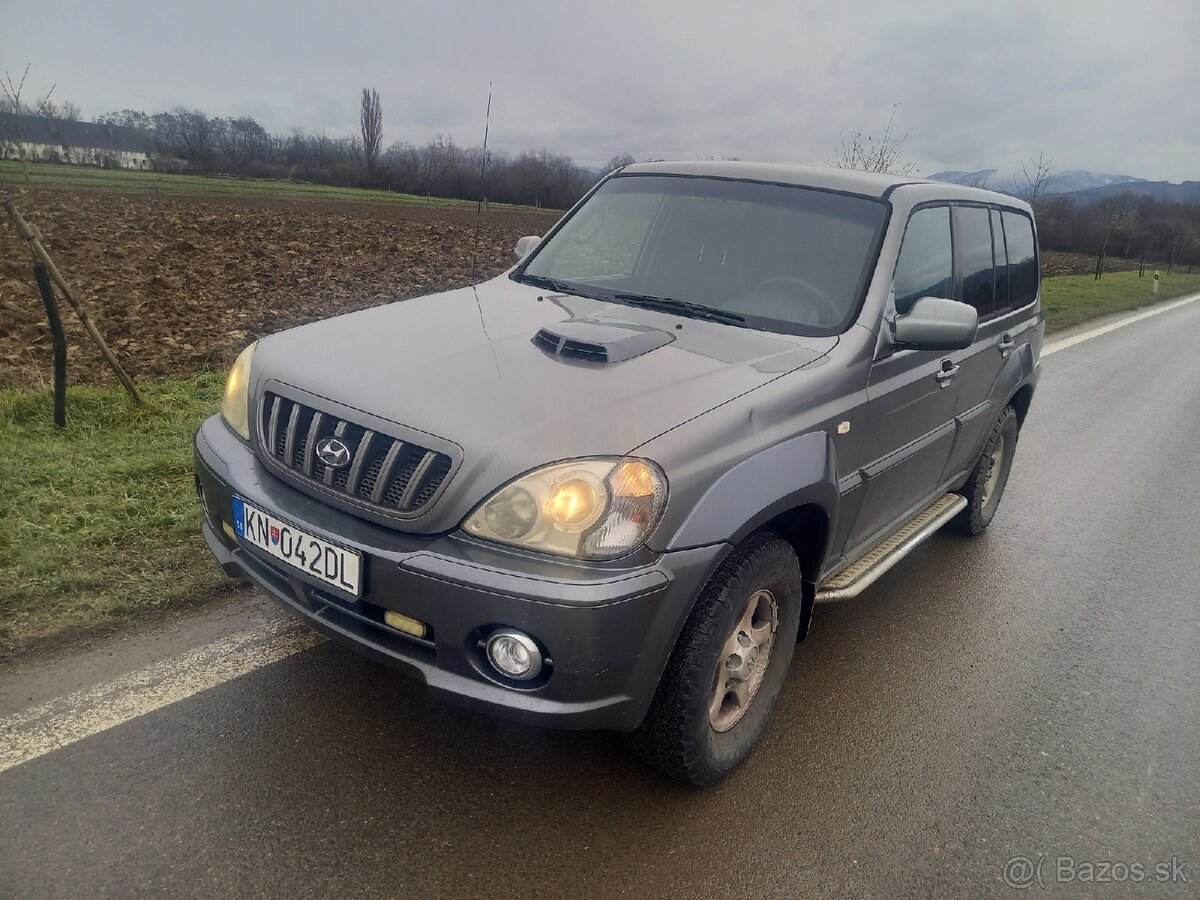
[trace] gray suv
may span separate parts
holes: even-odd
[[[196,471],[207,543],[227,573],[251,579],[322,633],[421,679],[439,697],[534,724],[622,731],[638,756],[696,785],[713,782],[742,761],[762,732],[816,603],[853,597],[942,525],[971,536],[987,528],[1000,501],[1038,376],[1043,331],[1036,236],[1029,206],[1011,197],[960,186],[846,171],[735,163],[634,164],[605,178],[545,236],[521,239],[514,269],[480,285],[349,314],[269,336],[243,352],[230,374],[222,409],[195,436]]]

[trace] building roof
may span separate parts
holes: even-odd
[[[153,138],[149,132],[133,127],[104,125],[93,123],[6,113],[0,113],[0,140],[22,142],[32,144],[58,145],[101,150],[152,153],[156,150]]]

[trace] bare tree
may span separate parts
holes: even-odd
[[[27,64],[22,73],[20,80],[15,83],[10,73],[6,69],[3,79],[0,79],[0,87],[3,93],[3,105],[0,111],[16,114],[21,114],[25,109],[21,97],[31,64]]]
[[[887,125],[880,134],[867,134],[859,130],[853,130],[842,136],[840,145],[831,159],[827,160],[828,165],[839,168],[900,175],[917,174],[917,165],[902,159],[903,147],[912,130],[897,136],[895,129],[895,119],[899,103],[893,105]]]
[[[105,125],[139,128],[146,131],[151,131],[153,127],[150,117],[143,111],[127,109],[106,113],[96,117],[94,121],[98,124]]]
[[[49,94],[39,100],[36,107],[36,115],[46,118],[78,121],[81,113],[80,108],[68,100],[64,100],[61,104],[53,102]]]
[[[332,145],[332,141],[325,128],[318,128],[313,132],[312,143],[317,155],[317,165],[324,168],[328,163]]]
[[[49,91],[32,105],[25,103],[21,98],[31,64],[27,64],[22,73],[20,80],[15,83],[10,73],[5,71],[3,79],[0,79],[0,87],[3,93],[3,101],[0,105],[0,111],[8,112],[18,115],[39,116],[49,118],[60,118],[60,109],[51,101],[56,85],[52,85]],[[66,106],[78,116],[78,108],[68,102]]]
[[[52,101],[52,97],[57,84],[52,84],[50,89],[46,95],[37,100],[36,106],[31,110],[31,114],[45,118],[61,118],[59,107]]]
[[[0,83],[0,88],[2,92],[0,112],[20,113],[22,108],[21,94],[29,68],[27,64],[19,82],[15,83],[10,73],[5,71]],[[18,119],[13,119],[11,124],[0,122],[0,158],[8,159],[13,151],[22,162],[25,156],[24,143]],[[28,185],[28,172],[26,171],[26,181]]]
[[[17,116],[38,114],[22,102],[22,94],[31,64],[27,63],[19,80],[15,82],[10,73],[6,70],[0,82],[0,91],[3,95],[3,111],[11,112]],[[25,143],[19,118],[14,118],[11,124],[7,126],[0,125],[0,157],[7,159],[10,155],[10,149],[15,151],[21,162],[26,188],[31,186],[27,163]]]
[[[364,160],[369,178],[375,174],[382,141],[382,107],[378,92],[373,88],[364,88],[362,92],[360,120]]]
[[[1046,193],[1053,177],[1053,160],[1045,158],[1044,153],[1039,153],[1038,158],[1025,161],[1020,164],[1019,171],[1013,173],[1014,193],[1032,206],[1038,199]]]
[[[196,160],[205,160],[212,154],[214,138],[218,123],[216,119],[210,119],[202,110],[191,110],[181,107],[177,107],[171,112],[176,118],[176,127],[178,131],[178,138],[183,149],[185,158]]]
[[[617,169],[636,163],[635,157],[628,153],[614,155],[606,164],[603,170],[603,174],[607,174]]]
[[[1134,215],[1135,203],[1132,194],[1123,194],[1116,197],[1104,199],[1095,204],[1094,208],[1102,215],[1104,221],[1102,242],[1098,254],[1094,275],[1094,279],[1098,280],[1102,277],[1110,240],[1115,233],[1127,227]]]

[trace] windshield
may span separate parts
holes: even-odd
[[[558,289],[612,298],[621,302],[676,301],[722,311],[721,319],[756,328],[804,334],[831,334],[843,331],[859,305],[888,209],[881,201],[792,186],[680,176],[626,175],[608,180],[560,229],[540,245],[519,276],[529,281],[554,282]],[[679,309],[685,314],[697,314],[695,306]]]

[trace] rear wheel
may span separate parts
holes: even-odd
[[[646,762],[676,778],[701,786],[715,782],[737,766],[752,750],[777,699],[794,650],[803,600],[802,579],[798,560],[791,544],[772,533],[754,534],[731,552],[705,587],[683,629],[643,724],[626,738],[631,749]]]
[[[967,506],[947,524],[951,530],[968,535],[977,535],[987,528],[994,516],[1006,486],[1018,438],[1018,422],[1014,409],[1009,405],[999,416],[967,481],[959,492],[967,499]]]

